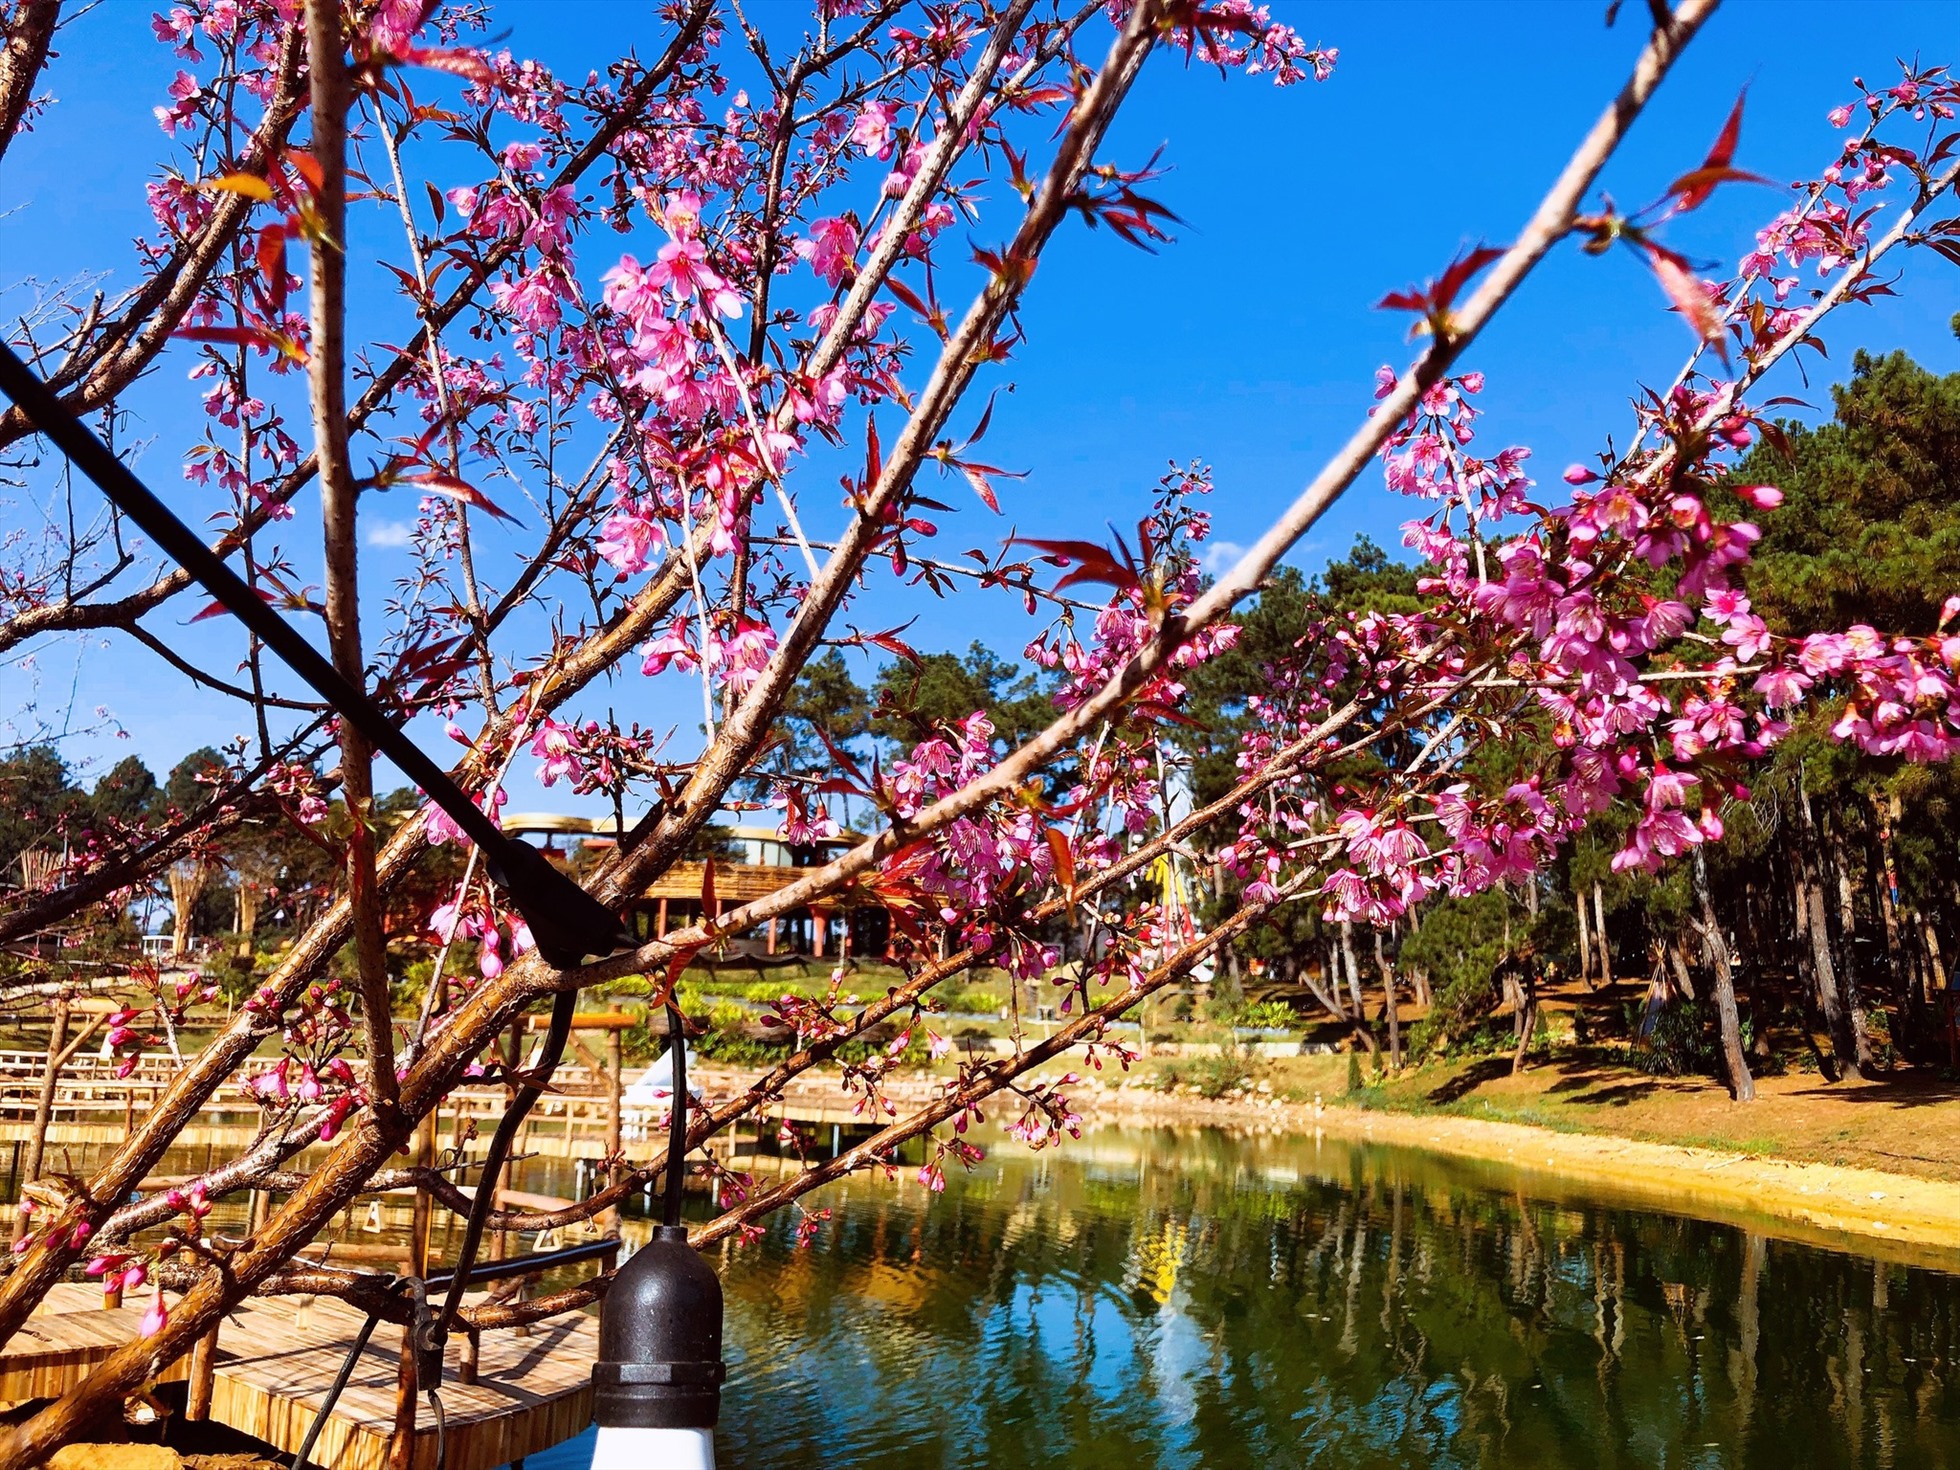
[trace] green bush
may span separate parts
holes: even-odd
[[[1245,1027],[1259,1029],[1290,1029],[1299,1025],[1299,1015],[1293,1006],[1283,1001],[1269,1000],[1247,1003],[1240,1008],[1238,1024]]]
[[[1252,1076],[1252,1069],[1243,1057],[1229,1053],[1180,1059],[1167,1064],[1161,1076],[1166,1089],[1188,1084],[1202,1097],[1215,1100],[1248,1084]]]
[[[1713,1008],[1695,1001],[1678,1003],[1662,1008],[1644,1044],[1636,1042],[1628,1048],[1626,1059],[1636,1069],[1654,1076],[1706,1075],[1722,1079],[1726,1074],[1716,1017]],[[1645,1007],[1630,1002],[1625,1011],[1629,1033],[1637,1036]],[[1746,1053],[1753,1041],[1753,1022],[1746,1016],[1741,1018],[1741,1043]],[[1756,1067],[1759,1074],[1774,1074],[1774,1067]]]

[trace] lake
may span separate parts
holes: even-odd
[[[722,1470],[812,1466],[1109,1470],[1210,1466],[1467,1467],[1928,1467],[1960,1464],[1960,1278],[1928,1258],[1908,1263],[1780,1239],[1764,1224],[1717,1224],[1562,1196],[1496,1167],[1332,1138],[1107,1127],[1042,1155],[1000,1140],[982,1165],[932,1198],[913,1181],[854,1180],[812,1198],[834,1212],[806,1249],[793,1244],[794,1220],[779,1216],[761,1241],[715,1253],[727,1293],[727,1383],[717,1444]],[[528,1461],[527,1470],[584,1470],[590,1436]]]

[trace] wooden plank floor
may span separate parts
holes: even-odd
[[[453,1379],[461,1335],[451,1345],[450,1375],[441,1392],[446,1428],[448,1470],[491,1470],[582,1433],[591,1416],[590,1370],[597,1351],[596,1320],[573,1313],[525,1331],[483,1334],[476,1385],[464,1386]],[[226,1320],[220,1334],[210,1417],[289,1453],[297,1451],[364,1318],[335,1300],[284,1298],[246,1304]],[[96,1287],[64,1284],[0,1352],[0,1398],[16,1400],[58,1394],[134,1335],[145,1302],[104,1310]],[[401,1330],[384,1324],[367,1346],[314,1450],[313,1462],[340,1470],[384,1470],[393,1425]],[[433,1470],[437,1460],[434,1418],[423,1399],[418,1411],[415,1470]],[[183,1379],[182,1360],[166,1373],[164,1382]]]

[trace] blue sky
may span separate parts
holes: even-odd
[[[1275,14],[1341,54],[1333,80],[1284,90],[1160,57],[1147,72],[1103,156],[1134,166],[1162,145],[1170,172],[1148,191],[1182,217],[1177,243],[1152,256],[1073,225],[1044,258],[1022,313],[1031,341],[980,389],[1004,388],[981,458],[1027,473],[1003,488],[1004,519],[995,521],[958,485],[926,490],[960,506],[941,539],[947,549],[996,544],[1011,523],[1027,535],[1102,535],[1105,521],[1129,527],[1169,461],[1205,460],[1217,473],[1212,508],[1221,541],[1250,542],[1367,411],[1376,366],[1407,361],[1406,319],[1372,309],[1383,293],[1433,275],[1465,242],[1508,240],[1624,74],[1639,43],[1639,0],[1610,32],[1600,3],[1458,4],[1276,4]],[[1610,168],[1603,187],[1625,205],[1643,204],[1702,157],[1741,87],[1750,87],[1739,164],[1780,181],[1814,175],[1835,148],[1825,112],[1855,96],[1854,73],[1882,86],[1896,75],[1895,56],[1945,60],[1957,36],[1951,4],[1732,0],[1702,34]],[[148,36],[148,5],[102,6],[73,27],[49,86],[60,102],[0,166],[0,286],[18,311],[21,281],[100,271],[127,282],[131,238],[146,227],[141,187],[164,150],[150,111],[176,65]],[[1485,442],[1529,444],[1541,482],[1627,431],[1629,394],[1670,380],[1689,347],[1687,333],[1631,253],[1590,260],[1568,246],[1545,263],[1469,357],[1487,375]],[[187,750],[246,728],[241,709],[204,695],[139,649],[96,641],[37,651],[42,709],[110,707],[130,735],[70,743],[70,760],[104,762],[134,749],[161,771]],[[1808,385],[1787,369],[1777,388],[1823,404],[1855,347],[1907,349],[1936,370],[1960,369],[1949,319],[1960,306],[1960,271],[1927,256],[1913,260],[1899,298],[1845,313],[1827,334],[1832,360]],[[508,46],[571,74],[602,66],[629,43],[650,54],[659,34],[646,4],[560,1],[495,5]],[[144,461],[149,480],[188,517],[211,509],[173,468],[197,409],[184,351],[174,352],[131,400],[155,445]],[[1669,235],[1670,243],[1727,270],[1779,203],[1770,189],[1730,188]],[[958,649],[978,635],[1012,652],[1030,631],[1010,610],[967,599],[905,603],[917,647]],[[1294,557],[1315,568],[1365,532],[1391,547],[1410,508],[1366,476]],[[173,604],[150,620],[158,634],[222,663],[232,629],[183,625],[192,607]],[[693,719],[683,689],[656,698],[625,682],[595,701],[648,721]],[[805,494],[815,535],[840,513],[829,472],[811,472]],[[407,553],[375,545],[363,553],[375,610]],[[286,536],[303,562],[316,563],[317,501],[307,498]],[[30,694],[28,671],[0,667],[5,717]],[[603,251],[648,245],[588,240],[581,255],[594,277]],[[862,624],[900,603],[873,599]],[[27,520],[17,500],[0,517]]]

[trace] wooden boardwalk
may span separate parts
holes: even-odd
[[[518,1331],[482,1334],[474,1385],[456,1381],[463,1337],[454,1339],[442,1394],[447,1470],[492,1470],[578,1435],[591,1421],[590,1370],[597,1353],[596,1318],[574,1313]],[[246,1303],[225,1321],[218,1339],[209,1418],[295,1454],[365,1318],[354,1309],[326,1298],[285,1298]],[[106,1310],[98,1286],[60,1285],[28,1323],[0,1351],[0,1400],[39,1398],[61,1393],[135,1335],[146,1299]],[[395,1421],[401,1330],[384,1324],[367,1345],[315,1448],[312,1463],[340,1470],[386,1470]],[[434,1470],[437,1456],[435,1419],[424,1402],[417,1419],[412,1470]],[[185,1359],[164,1372],[160,1382],[182,1381],[187,1373]]]
[[[177,1069],[168,1057],[145,1057],[143,1067],[129,1079],[116,1078],[95,1058],[77,1058],[55,1087],[45,1136],[49,1147],[101,1148],[121,1143],[140,1116],[153,1109]],[[607,1079],[595,1068],[567,1062],[554,1074],[554,1091],[539,1099],[518,1138],[516,1155],[575,1159],[603,1156],[614,1123]],[[884,1121],[853,1110],[854,1099],[840,1090],[833,1074],[800,1076],[762,1113],[774,1123],[791,1121],[825,1132],[835,1127],[846,1137]],[[223,1151],[243,1147],[258,1136],[263,1114],[255,1103],[228,1087],[176,1135],[177,1146]],[[33,1138],[38,1064],[29,1053],[0,1052],[0,1151]],[[437,1113],[438,1145],[454,1146],[469,1126],[485,1138],[509,1106],[509,1096],[501,1086],[473,1086],[453,1090]],[[658,1110],[627,1106],[621,1120],[623,1152],[631,1162],[646,1162],[664,1153],[665,1133]],[[745,1089],[760,1070],[707,1065],[697,1067],[693,1080],[713,1103]],[[919,1107],[938,1094],[938,1080],[928,1077],[898,1076],[887,1080],[887,1090],[902,1110]],[[10,1173],[9,1157],[0,1153],[0,1182]],[[638,1069],[622,1076],[623,1087],[643,1074]]]

